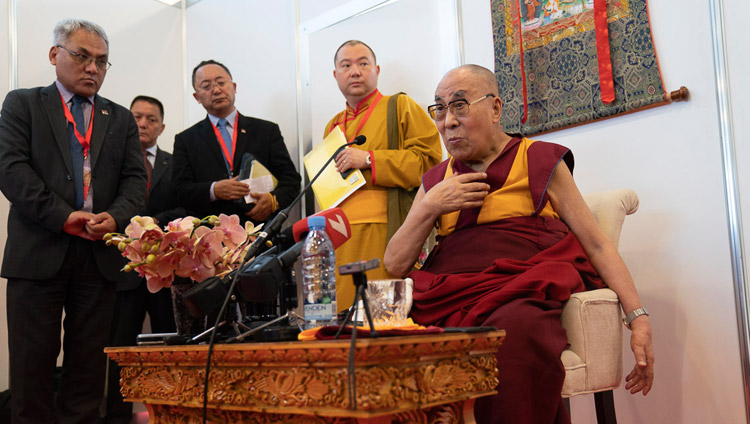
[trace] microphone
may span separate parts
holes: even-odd
[[[253,275],[262,274],[260,293],[251,294],[252,281],[244,278],[239,293],[248,301],[256,301],[256,299],[268,299],[272,297],[275,285],[271,285],[269,275],[275,278],[280,278],[279,268],[286,268],[294,263],[304,243],[299,243],[280,255],[284,257],[280,267],[275,255],[279,250],[272,249],[263,255],[259,255],[266,247],[266,241],[279,234],[281,227],[287,218],[291,209],[296,205],[329,163],[334,159],[342,149],[350,145],[361,145],[367,140],[363,134],[351,141],[339,147],[320,170],[291,203],[288,207],[279,212],[264,229],[250,246],[243,260],[241,269],[233,271],[223,277],[214,277],[203,281],[182,295],[192,316],[200,317],[212,312],[221,305],[219,316],[223,315],[227,300],[238,284],[238,274]],[[317,213],[326,217],[326,231],[335,249],[351,237],[349,220],[340,208],[333,208]],[[296,223],[293,229],[295,242],[303,240],[309,230],[306,218]],[[292,248],[299,251],[292,260],[289,256],[293,254]],[[254,257],[254,261],[249,264],[245,262]]]
[[[182,298],[190,314],[197,318],[203,317],[215,311],[233,291],[232,284],[238,274],[240,274],[244,271],[238,268],[221,277],[216,276],[208,278],[195,285],[183,293]],[[279,250],[278,246],[274,246],[257,256],[251,265],[257,262],[267,262],[271,259],[275,259]],[[275,285],[271,287],[267,284],[262,286],[258,289],[261,293],[260,296],[271,297],[268,293],[275,289]],[[248,296],[240,289],[241,301],[250,301],[255,295]]]
[[[239,282],[237,286],[238,290],[242,297],[248,301],[255,302],[270,302],[275,300],[278,293],[279,284],[284,281],[286,270],[292,267],[301,253],[305,241],[300,241],[285,251],[279,254],[263,254],[259,256],[247,267],[239,271]]]
[[[245,254],[243,262],[248,260],[258,254],[265,244],[267,240],[278,234],[283,224],[286,220],[292,208],[297,204],[307,191],[322,173],[323,171],[338,154],[345,148],[352,145],[363,145],[366,141],[365,135],[359,135],[354,140],[339,147],[317,173],[300,192],[296,198],[286,208],[282,210],[266,225],[261,233],[259,233],[256,239],[250,246]]]
[[[358,135],[360,136],[355,137],[355,139],[351,142],[344,145],[341,147],[346,147],[350,145],[363,145],[366,141],[366,136],[362,135]]]
[[[292,266],[300,255],[305,241],[300,241],[282,253],[278,255],[277,259],[279,263],[282,268],[288,268]]]
[[[287,269],[291,268],[301,254],[309,228],[307,217],[295,223],[292,229],[295,244],[287,250],[277,254],[278,246],[274,247],[255,258],[250,264],[239,271],[239,282],[237,286],[239,292],[244,299],[253,302],[266,302],[273,301],[278,291],[279,282],[284,280],[284,276]],[[337,248],[351,238],[351,229],[349,221],[341,208],[332,208],[319,212],[313,216],[324,216],[326,223],[325,230],[334,247]]]
[[[326,220],[326,225],[325,230],[334,247],[337,248],[351,238],[351,227],[347,217],[341,208],[331,208],[317,213],[310,216],[323,216]],[[304,241],[309,229],[307,218],[304,218],[293,225],[293,234],[295,242]]]

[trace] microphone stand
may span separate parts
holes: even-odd
[[[313,178],[308,183],[288,207],[279,212],[271,221],[268,225],[264,226],[264,231],[261,232],[245,254],[243,262],[248,260],[256,255],[269,238],[271,238],[279,232],[281,227],[288,217],[291,210],[301,199],[307,191],[322,173],[325,169],[336,157],[343,149],[352,145],[361,145],[365,143],[366,139],[365,135],[361,135],[356,137],[353,141],[340,146],[321,168]]]
[[[250,246],[238,268],[242,269],[247,262],[258,254],[267,241],[278,234],[283,224],[286,220],[292,208],[298,204],[302,197],[322,173],[329,164],[343,149],[352,145],[363,145],[366,141],[365,135],[359,135],[354,140],[339,147],[331,156],[328,160],[288,206],[276,215],[258,236]],[[207,415],[207,407],[209,372],[212,352],[216,334],[216,329],[222,318],[238,282],[239,272],[236,272],[233,278],[226,297],[219,312],[211,334],[207,356],[204,386],[203,411],[203,423],[206,423]],[[288,314],[283,316],[288,318]]]
[[[356,371],[354,367],[357,331],[356,319],[359,299],[362,298],[365,313],[370,329],[370,336],[374,338],[378,337],[378,333],[375,329],[366,294],[367,284],[367,279],[365,271],[379,267],[380,263],[379,259],[376,258],[369,261],[361,261],[340,266],[339,273],[343,275],[351,274],[356,288],[354,300],[352,307],[347,314],[345,319],[339,328],[334,339],[338,339],[354,311],[354,318],[355,322],[352,322],[352,331],[350,339],[350,346],[348,362],[348,391],[350,404],[353,410],[357,410],[356,393]]]

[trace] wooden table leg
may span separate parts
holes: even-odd
[[[463,409],[462,422],[464,424],[476,424],[474,413],[475,398],[473,398],[464,400],[462,407]]]

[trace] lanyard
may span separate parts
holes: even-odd
[[[93,126],[94,106],[92,103],[91,118],[91,122],[86,132],[85,136],[82,136],[81,132],[77,129],[75,121],[68,107],[61,94],[60,95],[63,106],[65,116],[68,122],[72,123],[74,127],[74,134],[83,149],[83,156],[85,159],[88,155]]]
[[[232,152],[229,151],[224,140],[217,127],[211,122],[214,131],[216,136],[224,155],[225,159],[228,163],[230,171],[234,170],[233,169],[233,159],[236,148],[237,128],[239,114],[237,111],[233,128],[232,143]]]
[[[360,122],[355,132],[355,133],[349,141],[351,143],[359,133],[362,128],[368,120],[375,107],[379,101],[383,96],[377,89],[374,93],[376,93],[375,98],[372,103],[368,108],[368,110],[365,115]],[[343,121],[341,124],[344,135],[346,135],[346,113]]]

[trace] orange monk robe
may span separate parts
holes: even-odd
[[[356,131],[380,93],[376,90],[354,108],[348,107],[327,122],[324,136],[328,135],[336,126],[340,126],[348,141],[359,135],[366,135],[366,144],[351,147],[371,152],[372,164],[370,169],[362,169],[366,184],[339,205],[347,215],[352,228],[352,238],[336,250],[337,276],[337,305],[339,312],[351,306],[354,296],[354,288],[351,277],[338,275],[338,266],[361,260],[380,259],[381,267],[367,272],[368,280],[394,278],[384,270],[382,263],[386,245],[387,229],[387,187],[418,188],[421,184],[421,175],[441,161],[442,153],[440,138],[434,123],[422,107],[406,95],[400,95],[397,100],[398,120],[403,149],[389,151],[387,135],[387,112],[389,96],[380,98],[361,129]]]

